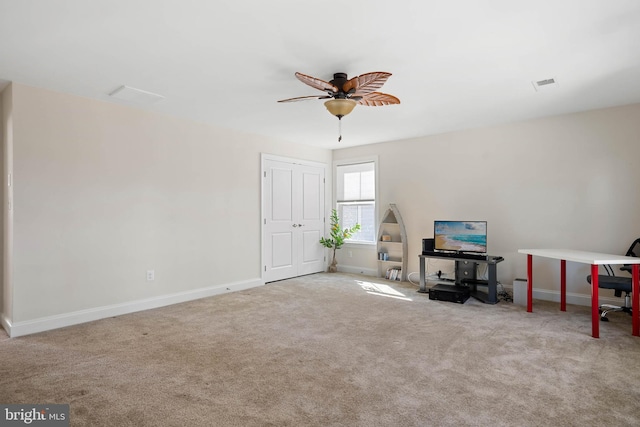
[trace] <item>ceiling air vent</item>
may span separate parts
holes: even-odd
[[[533,86],[536,91],[549,90],[547,89],[557,88],[558,86],[557,80],[554,78],[547,78],[549,79],[545,79],[536,81],[532,81]]]
[[[141,104],[153,104],[160,101],[164,99],[164,97],[160,95],[150,92],[126,86],[123,85],[113,91],[108,95],[111,97],[130,102]]]

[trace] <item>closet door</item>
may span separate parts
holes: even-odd
[[[263,260],[264,264],[263,279],[267,282],[323,271],[325,265],[324,250],[319,241],[324,231],[324,203],[325,167],[287,161],[263,158]]]
[[[298,266],[298,275],[308,274],[323,271],[325,264],[325,249],[319,242],[324,233],[324,187],[325,183],[324,168],[299,165],[298,170],[302,188],[301,197],[299,201],[298,224],[299,241]]]

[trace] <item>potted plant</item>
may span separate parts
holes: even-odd
[[[329,238],[322,237],[319,242],[324,246],[332,250],[332,260],[328,270],[330,272],[336,272],[337,270],[336,250],[341,248],[345,241],[351,237],[355,232],[360,230],[360,224],[357,224],[350,228],[341,229],[340,227],[339,218],[336,209],[333,209],[331,216],[331,230]]]

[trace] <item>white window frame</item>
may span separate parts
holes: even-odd
[[[345,166],[363,163],[373,163],[374,167],[374,176],[375,187],[373,204],[374,206],[374,227],[376,227],[374,232],[373,241],[355,241],[349,240],[345,241],[345,246],[369,246],[375,248],[377,244],[378,210],[379,179],[378,166],[378,156],[367,156],[367,157],[348,159],[338,160],[333,162],[333,205],[337,211],[339,209],[337,197],[338,193],[337,184],[338,183],[337,170],[339,166]]]

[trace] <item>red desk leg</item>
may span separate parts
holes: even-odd
[[[595,338],[599,338],[599,318],[600,318],[598,309],[599,305],[598,284],[598,275],[599,269],[597,264],[591,264],[592,290],[591,294],[592,302],[592,336]]]
[[[640,336],[640,296],[639,292],[640,290],[639,279],[640,281],[639,272],[639,267],[637,263],[632,266],[632,332],[633,336]]]
[[[532,255],[528,253],[527,262],[528,281],[527,296],[527,312],[532,312],[532,259]]]
[[[566,260],[561,260],[561,307],[560,305],[561,311],[566,311]]]

